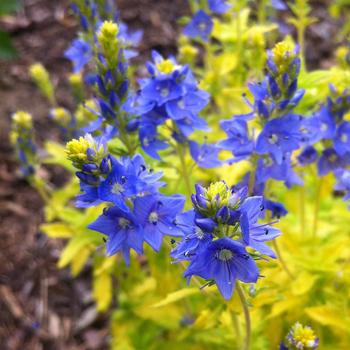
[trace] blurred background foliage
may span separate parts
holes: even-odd
[[[0,59],[10,59],[15,57],[17,53],[12,43],[10,35],[6,31],[0,30]],[[13,13],[20,10],[22,6],[21,0],[1,0],[0,5],[0,18]]]

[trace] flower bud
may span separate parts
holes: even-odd
[[[30,68],[30,73],[31,77],[36,84],[43,95],[53,104],[55,103],[54,90],[54,88],[52,82],[51,82],[49,74],[43,65],[39,63],[35,63],[37,64],[33,64]]]

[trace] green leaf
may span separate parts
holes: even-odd
[[[6,14],[20,10],[20,9],[22,6],[22,1],[18,0],[1,0],[0,3],[0,16],[2,16]]]
[[[172,293],[168,294],[165,299],[151,306],[155,308],[156,308],[164,306],[178,301],[189,296],[200,293],[200,290],[197,288],[185,288]]]
[[[0,59],[9,59],[13,58],[17,56],[17,52],[13,45],[12,44],[10,35],[8,33],[1,31],[0,32]]]

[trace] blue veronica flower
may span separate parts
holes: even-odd
[[[264,128],[258,137],[256,145],[256,153],[261,154],[270,153],[278,165],[281,164],[285,153],[290,152],[299,148],[300,138],[300,117],[292,114],[279,118],[274,119],[269,121],[265,124]]]
[[[200,145],[196,142],[194,141],[190,141],[189,143],[190,149],[190,153],[192,157],[199,166],[203,168],[214,168],[222,165],[222,163],[218,158],[219,153],[220,149],[217,148],[216,145],[206,144]]]
[[[153,62],[148,62],[147,67],[151,77],[140,80],[140,90],[133,107],[131,108],[138,117],[139,136],[143,150],[152,157],[159,160],[159,151],[168,147],[168,145],[158,133],[158,127],[164,124],[170,119],[173,121],[173,132],[172,137],[178,142],[185,142],[189,136],[196,130],[208,130],[208,126],[206,122],[198,116],[200,111],[204,109],[209,100],[209,94],[198,88],[198,84],[188,66],[180,66],[173,58],[165,59],[157,52],[153,50],[152,54]]]
[[[205,108],[208,103],[209,99],[209,94],[202,90],[194,90],[189,92],[183,96],[177,99],[173,99],[166,104],[166,109],[168,114],[170,118],[174,120],[178,120],[188,118],[189,115],[195,116],[199,114],[199,112]]]
[[[64,56],[65,57],[70,60],[73,64],[73,69],[74,73],[78,73],[81,72],[86,64],[89,63],[93,56],[92,51],[90,44],[85,41],[82,39],[75,39],[72,43],[70,47],[65,51]]]
[[[166,142],[159,139],[157,131],[157,126],[149,122],[142,122],[139,128],[139,137],[141,144],[142,149],[150,156],[155,159],[159,160],[161,159],[158,152],[165,149],[169,146]]]
[[[120,251],[123,253],[126,264],[130,265],[130,249],[134,250],[139,254],[143,254],[143,242],[144,240],[143,231],[134,214],[123,210],[115,206],[104,211],[104,212],[98,219],[88,226],[89,229],[102,233],[108,236],[106,244],[107,254],[109,256],[113,255]]]
[[[318,153],[316,149],[312,146],[306,146],[302,151],[297,157],[298,161],[300,165],[305,166],[309,164],[311,164],[317,161],[318,157]]]
[[[209,38],[213,28],[213,22],[211,17],[207,13],[202,10],[199,10],[192,18],[190,22],[185,26],[184,31],[183,31],[185,35],[191,38],[200,38],[204,41],[208,41]]]
[[[229,4],[227,0],[208,0],[209,10],[216,14],[223,14],[227,12],[232,6]]]
[[[199,251],[205,247],[213,238],[211,230],[207,231],[204,230],[196,224],[195,220],[196,218],[196,212],[193,210],[192,210],[179,214],[176,218],[176,225],[183,233],[184,237],[181,241],[177,243],[176,247],[171,251],[171,257],[177,261],[188,260]]]
[[[97,186],[91,185],[81,181],[80,184],[80,191],[83,193],[76,196],[75,206],[78,208],[87,208],[92,206],[96,206],[102,203],[104,201],[100,199]]]
[[[335,173],[337,180],[337,182],[334,189],[337,191],[344,191],[345,193],[343,200],[346,201],[350,200],[350,170],[340,170]]]
[[[318,174],[322,176],[323,176],[331,172],[345,168],[346,166],[350,164],[350,154],[347,153],[342,156],[341,156],[332,148],[328,148],[324,150],[323,150],[318,162]]]
[[[194,256],[184,274],[185,277],[190,279],[194,274],[207,280],[214,280],[218,287],[220,292],[226,300],[231,298],[234,288],[236,279],[248,283],[256,282],[259,276],[259,270],[255,262],[246,251],[244,246],[239,242],[226,237],[210,242],[206,248],[201,250]]]
[[[254,149],[254,142],[249,139],[247,121],[235,117],[230,120],[225,120],[220,122],[220,127],[224,130],[228,137],[227,139],[222,141],[218,142],[217,147],[222,149],[229,150],[233,153],[235,161],[239,161],[246,158],[250,156]]]
[[[276,9],[281,11],[289,9],[288,8],[288,7],[284,1],[280,0],[271,0],[270,2],[273,8],[274,7]]]
[[[274,159],[269,158],[259,159],[257,163],[256,180],[258,184],[262,183],[266,183],[267,180],[271,178],[280,181],[284,181],[285,184],[289,189],[293,184],[300,185],[304,184],[302,180],[293,169],[291,161],[290,154],[285,154],[282,159],[282,161],[279,165]]]
[[[161,177],[163,173],[150,173],[146,166],[144,160],[141,155],[137,155],[132,158],[122,158],[120,162],[114,160],[111,171],[108,176],[99,186],[98,194],[101,199],[113,203],[123,210],[128,211],[129,209],[124,200],[129,197],[135,196],[140,193],[153,193],[157,191],[159,187],[163,186],[165,184],[158,181]]]
[[[150,100],[156,102],[158,106],[162,105],[168,101],[179,98],[183,95],[183,90],[181,84],[172,76],[165,75],[161,75],[154,79],[145,79],[141,87],[141,98],[145,100]]]
[[[331,94],[332,95],[327,98],[327,105],[326,105],[328,110],[332,115],[336,123],[340,123],[343,119],[344,115],[350,110],[350,94],[348,89],[346,89],[341,93],[337,92],[335,88],[331,83],[329,86]]]
[[[243,238],[246,237],[248,238],[248,242],[242,241],[257,251],[265,255],[275,258],[275,254],[270,247],[263,242],[274,239],[280,235],[280,230],[271,226],[268,224],[264,224],[262,225],[257,223],[263,209],[263,196],[256,196],[254,197],[250,197],[245,200],[241,206],[241,217],[240,221]]]
[[[134,202],[134,213],[143,230],[144,239],[155,251],[159,251],[162,243],[163,236],[168,235],[178,237],[183,235],[182,231],[175,225],[175,218],[178,213],[181,212],[185,203],[185,198],[181,195],[174,195],[169,197],[160,195],[146,195],[148,196],[137,197]]]
[[[334,140],[334,148],[337,153],[341,156],[344,156],[345,154],[350,152],[350,123],[345,121],[338,126]]]
[[[193,274],[216,283],[222,295],[227,299],[232,295],[235,279],[239,279],[245,282],[256,282],[259,275],[258,269],[250,254],[245,250],[248,245],[257,251],[255,253],[275,257],[274,253],[265,242],[279,236],[280,232],[269,224],[260,224],[258,221],[264,209],[262,196],[248,197],[248,190],[245,186],[236,191],[228,186],[224,181],[219,181],[205,188],[198,184],[195,187],[197,192],[191,196],[194,209],[177,216],[176,225],[184,234],[182,239],[172,251],[171,255],[176,261],[189,260],[190,264],[184,275],[190,279]]]
[[[144,34],[142,30],[130,31],[127,25],[119,20],[118,23],[119,26],[118,39],[122,41],[125,47],[124,54],[125,54],[125,58],[128,60],[137,56],[138,56],[138,52],[137,51],[132,48],[134,48],[138,47],[142,39],[143,35]]]
[[[198,116],[194,115],[189,115],[188,117],[176,121],[176,126],[177,126],[179,130],[185,138],[189,137],[194,131],[198,130],[205,131],[209,131],[210,129],[207,123],[203,119]]]
[[[332,115],[329,110],[326,106],[322,106],[319,111],[315,114],[316,122],[317,123],[318,121],[318,136],[314,141],[314,142],[318,141],[322,139],[331,139],[335,136],[336,130],[336,126],[335,121]]]
[[[266,198],[264,198],[263,202],[263,206],[265,210],[269,210],[271,213],[271,217],[279,219],[280,218],[287,215],[289,213],[288,212],[284,205],[281,203],[270,200]]]

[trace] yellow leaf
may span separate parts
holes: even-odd
[[[43,231],[48,237],[53,238],[69,238],[73,236],[74,234],[73,230],[66,225],[62,223],[50,223],[48,224],[44,224],[40,226],[41,231]]]
[[[295,295],[301,295],[305,294],[311,289],[318,278],[318,276],[317,275],[313,275],[306,272],[302,272],[297,278],[292,285],[292,293]]]
[[[325,306],[310,307],[305,310],[306,314],[311,318],[322,325],[326,326],[330,326],[346,332],[348,332],[350,325],[350,321],[346,322],[344,313],[332,306],[324,305]]]
[[[73,277],[75,277],[80,273],[91,254],[94,250],[94,246],[89,246],[91,247],[85,247],[80,250],[79,254],[76,255],[72,260],[71,265],[71,269]]]
[[[49,141],[45,143],[45,148],[49,155],[49,157],[43,161],[47,164],[57,164],[62,166],[67,170],[73,173],[75,169],[71,163],[67,158],[64,146],[58,143],[50,141]]]
[[[93,296],[96,302],[96,307],[98,311],[103,312],[107,310],[111,303],[112,299],[112,280],[111,276],[108,272],[97,275],[95,275],[93,281]]]
[[[165,299],[151,306],[155,308],[156,308],[164,306],[178,301],[189,296],[200,293],[200,290],[197,288],[185,288],[172,293],[168,294]]]
[[[273,306],[272,308],[272,312],[269,314],[267,318],[272,318],[280,315],[285,312],[289,310],[291,310],[298,306],[303,302],[301,298],[299,297],[294,297],[296,298],[291,297],[287,297],[287,298],[281,301],[276,302]]]
[[[79,235],[73,237],[69,242],[63,251],[61,255],[58,264],[58,268],[62,268],[66,266],[73,260],[75,256],[79,254],[81,250],[87,246],[91,246],[92,245],[96,246],[98,244],[102,241],[101,235],[96,232],[91,231],[87,231]]]

